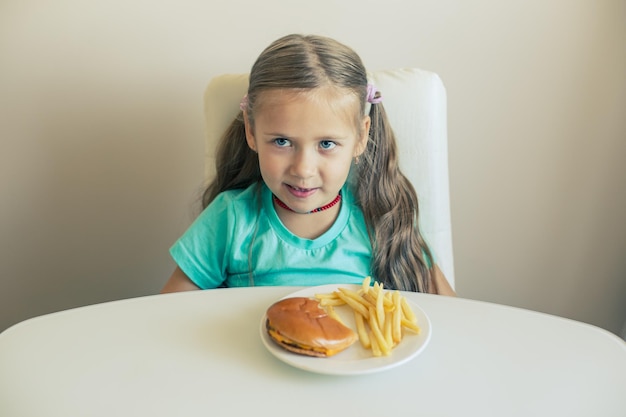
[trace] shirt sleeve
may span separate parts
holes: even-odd
[[[215,200],[205,209],[170,249],[170,253],[175,262],[181,269],[200,289],[216,288],[226,280],[227,260],[227,248],[231,247],[230,240],[233,235],[233,226],[235,218],[230,198],[224,193],[217,196]]]

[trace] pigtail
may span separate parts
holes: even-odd
[[[206,208],[218,194],[224,191],[232,189],[243,189],[261,180],[260,170],[257,155],[246,145],[245,127],[242,113],[233,121],[221,139],[216,152],[216,176],[204,192],[202,198],[202,207]]]
[[[369,114],[371,119],[370,134],[366,150],[362,156],[363,161],[357,165],[358,170],[357,195],[364,214],[373,248],[372,274],[387,287],[402,290],[425,292],[430,292],[430,272],[429,265],[432,255],[419,230],[417,219],[419,210],[417,195],[411,183],[401,172],[398,165],[397,147],[394,134],[389,124],[383,105],[379,103],[371,106]]]

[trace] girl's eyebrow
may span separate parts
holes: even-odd
[[[323,135],[321,136],[317,137],[314,139],[319,141],[322,140],[343,141],[348,139],[344,136],[336,135]],[[272,137],[280,137],[288,139],[296,139],[294,140],[301,139],[298,137],[289,135],[284,133],[276,132],[264,132],[264,135]]]
[[[290,136],[283,133],[275,132],[264,132],[265,135],[268,136],[282,137],[289,138]]]

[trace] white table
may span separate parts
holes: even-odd
[[[421,294],[406,294],[428,314],[432,323],[432,339],[424,351],[405,365],[378,373],[358,376],[319,375],[294,368],[273,357],[260,342],[259,325],[265,309],[274,301],[296,290],[288,287],[235,288],[143,297],[69,310],[24,321],[0,334],[0,416],[30,417],[113,416],[277,416],[285,415],[310,416],[328,415],[357,416],[418,416],[626,416],[626,344],[618,337],[590,325],[530,311],[476,301]]]

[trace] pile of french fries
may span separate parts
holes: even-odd
[[[327,311],[328,315],[341,322],[340,318],[333,307],[346,305],[353,310],[357,333],[361,344],[366,349],[371,349],[373,356],[389,356],[394,348],[402,341],[405,329],[416,334],[420,332],[416,317],[409,304],[399,291],[393,291],[385,290],[382,283],[375,282],[371,286],[371,277],[366,277],[363,281],[360,289],[355,291],[341,287],[331,293],[315,294],[315,298],[319,300],[321,306]]]

